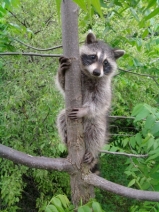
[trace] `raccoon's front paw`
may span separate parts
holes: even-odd
[[[83,163],[91,164],[92,163],[94,159],[93,155],[89,152],[86,152],[83,159]]]
[[[69,69],[71,64],[71,60],[70,59],[63,56],[62,55],[59,59],[60,65],[60,70],[63,72]]]
[[[78,120],[76,119],[81,118],[85,116],[86,116],[87,112],[88,112],[88,108],[84,107],[86,108],[75,108],[71,110],[72,111],[68,113],[68,117],[73,120]]]

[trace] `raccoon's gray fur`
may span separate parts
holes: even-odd
[[[88,163],[93,163],[93,160],[97,158],[99,152],[107,139],[107,124],[106,115],[108,114],[111,104],[111,82],[112,78],[116,72],[117,67],[116,60],[124,54],[124,51],[122,50],[113,49],[106,44],[102,41],[96,39],[95,35],[93,33],[89,33],[86,38],[85,44],[80,48],[81,77],[82,82],[82,108],[77,108],[73,109],[68,116],[72,119],[83,118],[84,136],[86,151],[84,157],[83,162]],[[65,71],[68,70],[71,64],[71,60],[69,58],[61,57],[59,61],[60,61],[60,67],[58,71],[58,82],[64,93],[65,87]],[[67,135],[65,115],[65,110],[62,110],[58,116],[57,123],[58,130],[61,137],[63,141],[67,144]]]

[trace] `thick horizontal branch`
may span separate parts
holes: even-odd
[[[13,149],[9,147],[3,146],[5,145],[0,144],[0,157],[8,159],[16,163],[21,164],[27,166],[31,168],[45,169],[48,170],[56,170],[61,171],[72,172],[73,168],[71,164],[67,161],[67,159],[58,158],[54,158],[40,157],[28,155],[19,151]],[[119,185],[117,184],[104,179],[94,174],[90,174],[83,177],[85,182],[94,186],[101,188],[101,189],[109,191],[119,195],[140,200],[155,201],[159,201],[159,192],[155,192],[138,190]]]
[[[63,55],[55,54],[44,54],[34,53],[30,52],[30,53],[16,52],[2,52],[4,53],[0,53],[0,56],[13,55],[18,55],[29,56],[33,56],[48,57],[59,57]]]
[[[129,157],[133,157],[140,158],[148,157],[148,154],[143,155],[131,154],[126,153],[122,152],[113,152],[105,150],[102,150],[99,152],[104,153],[116,155],[121,155]]]
[[[71,162],[70,164],[67,159],[63,158],[52,158],[33,156],[29,155],[13,149],[4,145],[0,144],[0,157],[8,159],[14,162],[15,163],[21,164],[31,168],[45,169],[48,170],[55,170],[62,171],[71,172],[72,168]]]
[[[91,173],[83,177],[84,181],[87,183],[97,187],[103,190],[109,191],[114,193],[118,195],[124,196],[128,198],[133,198],[138,200],[142,200],[149,201],[158,202],[159,200],[159,192],[147,191],[139,190],[126,187],[109,181],[102,178],[94,174]]]

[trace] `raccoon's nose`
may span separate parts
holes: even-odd
[[[100,76],[100,70],[99,69],[95,69],[93,72],[93,75],[98,76]]]

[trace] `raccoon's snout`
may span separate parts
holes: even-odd
[[[93,75],[96,76],[100,76],[101,73],[99,69],[95,69],[93,72]]]

